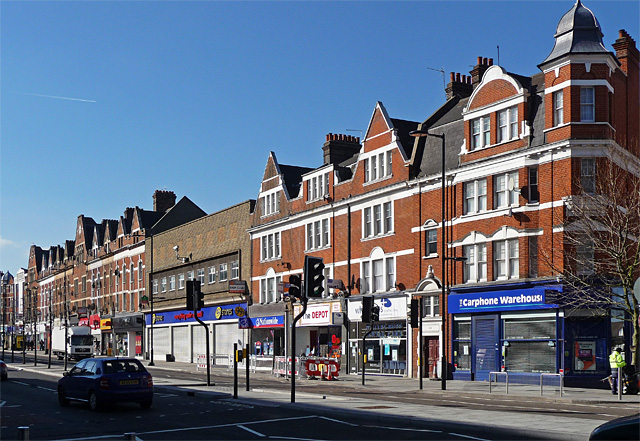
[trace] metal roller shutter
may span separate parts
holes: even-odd
[[[173,332],[173,347],[174,351],[175,361],[184,362],[190,362],[190,352],[191,344],[190,339],[189,330],[188,326],[176,326],[172,328]]]
[[[219,356],[222,355],[232,355],[233,353],[234,343],[238,343],[238,349],[242,349],[245,344],[243,336],[243,330],[238,328],[237,322],[229,324],[217,324],[215,327],[216,331],[215,348],[215,354]]]
[[[170,327],[164,327],[162,328],[154,327],[153,334],[153,340],[154,358],[164,359],[166,354],[171,354]]]
[[[496,371],[495,349],[496,345],[495,336],[495,319],[477,319],[475,322],[475,346],[476,350],[475,357],[475,367],[476,371]]]
[[[206,339],[205,328],[200,325],[193,325],[191,329],[192,329],[193,353],[193,362],[197,362],[197,354],[206,355]],[[210,346],[212,343],[212,339],[210,336]],[[209,329],[213,328],[209,324]]]

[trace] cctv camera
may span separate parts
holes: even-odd
[[[177,252],[179,248],[176,244],[173,248],[173,250]]]

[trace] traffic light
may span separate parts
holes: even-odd
[[[371,313],[370,317],[371,319],[371,323],[373,323],[379,321],[380,308],[379,306],[374,304],[371,309]]]
[[[191,311],[196,311],[201,310],[204,306],[204,294],[201,290],[200,281],[196,280],[188,280],[186,286],[186,297],[187,309]]]
[[[308,298],[321,298],[324,290],[323,283],[325,278],[323,273],[324,267],[323,259],[317,257],[305,256],[304,270],[305,290],[305,296]]]
[[[292,302],[296,299],[300,299],[302,294],[301,288],[302,286],[301,277],[298,275],[289,275],[289,297]]]
[[[371,315],[372,307],[374,303],[373,298],[372,296],[366,296],[362,298],[362,322],[367,323],[371,322]]]
[[[419,327],[419,316],[420,312],[419,309],[419,305],[420,303],[418,298],[412,298],[411,301],[410,319],[411,327],[415,328]]]

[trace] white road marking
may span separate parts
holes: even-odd
[[[22,382],[13,380],[14,383],[26,386],[30,386],[29,385],[28,383],[24,383]]]
[[[460,434],[449,432],[450,435],[458,436],[460,437],[472,439],[483,441],[491,441],[483,438],[475,437],[467,435]]]
[[[54,389],[48,388],[40,386],[37,386],[37,388],[53,392],[58,392]]]
[[[339,423],[355,427],[360,426],[357,424],[351,423],[322,416],[319,418],[329,421]]]
[[[0,407],[1,407],[5,406],[3,405],[6,404],[6,401],[0,401]]]
[[[251,433],[257,436],[261,437],[265,437],[266,435],[263,434],[248,428],[242,425],[240,425],[236,426]]]

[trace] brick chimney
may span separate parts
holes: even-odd
[[[477,65],[470,71],[471,77],[471,82],[474,89],[478,85],[481,80],[483,75],[488,68],[493,65],[493,59],[489,58],[477,57]]]
[[[131,219],[133,218],[134,208],[128,207],[127,207],[124,212],[124,218],[127,219]]]
[[[361,147],[360,140],[361,138],[349,135],[328,133],[326,136],[326,141],[323,146],[324,165],[331,164],[337,164],[349,158],[358,153]]]
[[[445,89],[447,99],[451,99],[453,96],[457,95],[463,98],[470,96],[473,91],[473,87],[471,83],[471,76],[467,77],[467,75],[462,75],[459,73],[450,72],[450,83],[448,83]]]
[[[166,212],[175,205],[176,197],[175,193],[171,191],[155,190],[153,197],[153,210],[155,211]]]
[[[623,29],[619,31],[619,37],[612,46],[616,51],[616,56],[620,62],[622,71],[629,75],[629,63],[638,66],[639,58],[639,53],[634,39]]]

